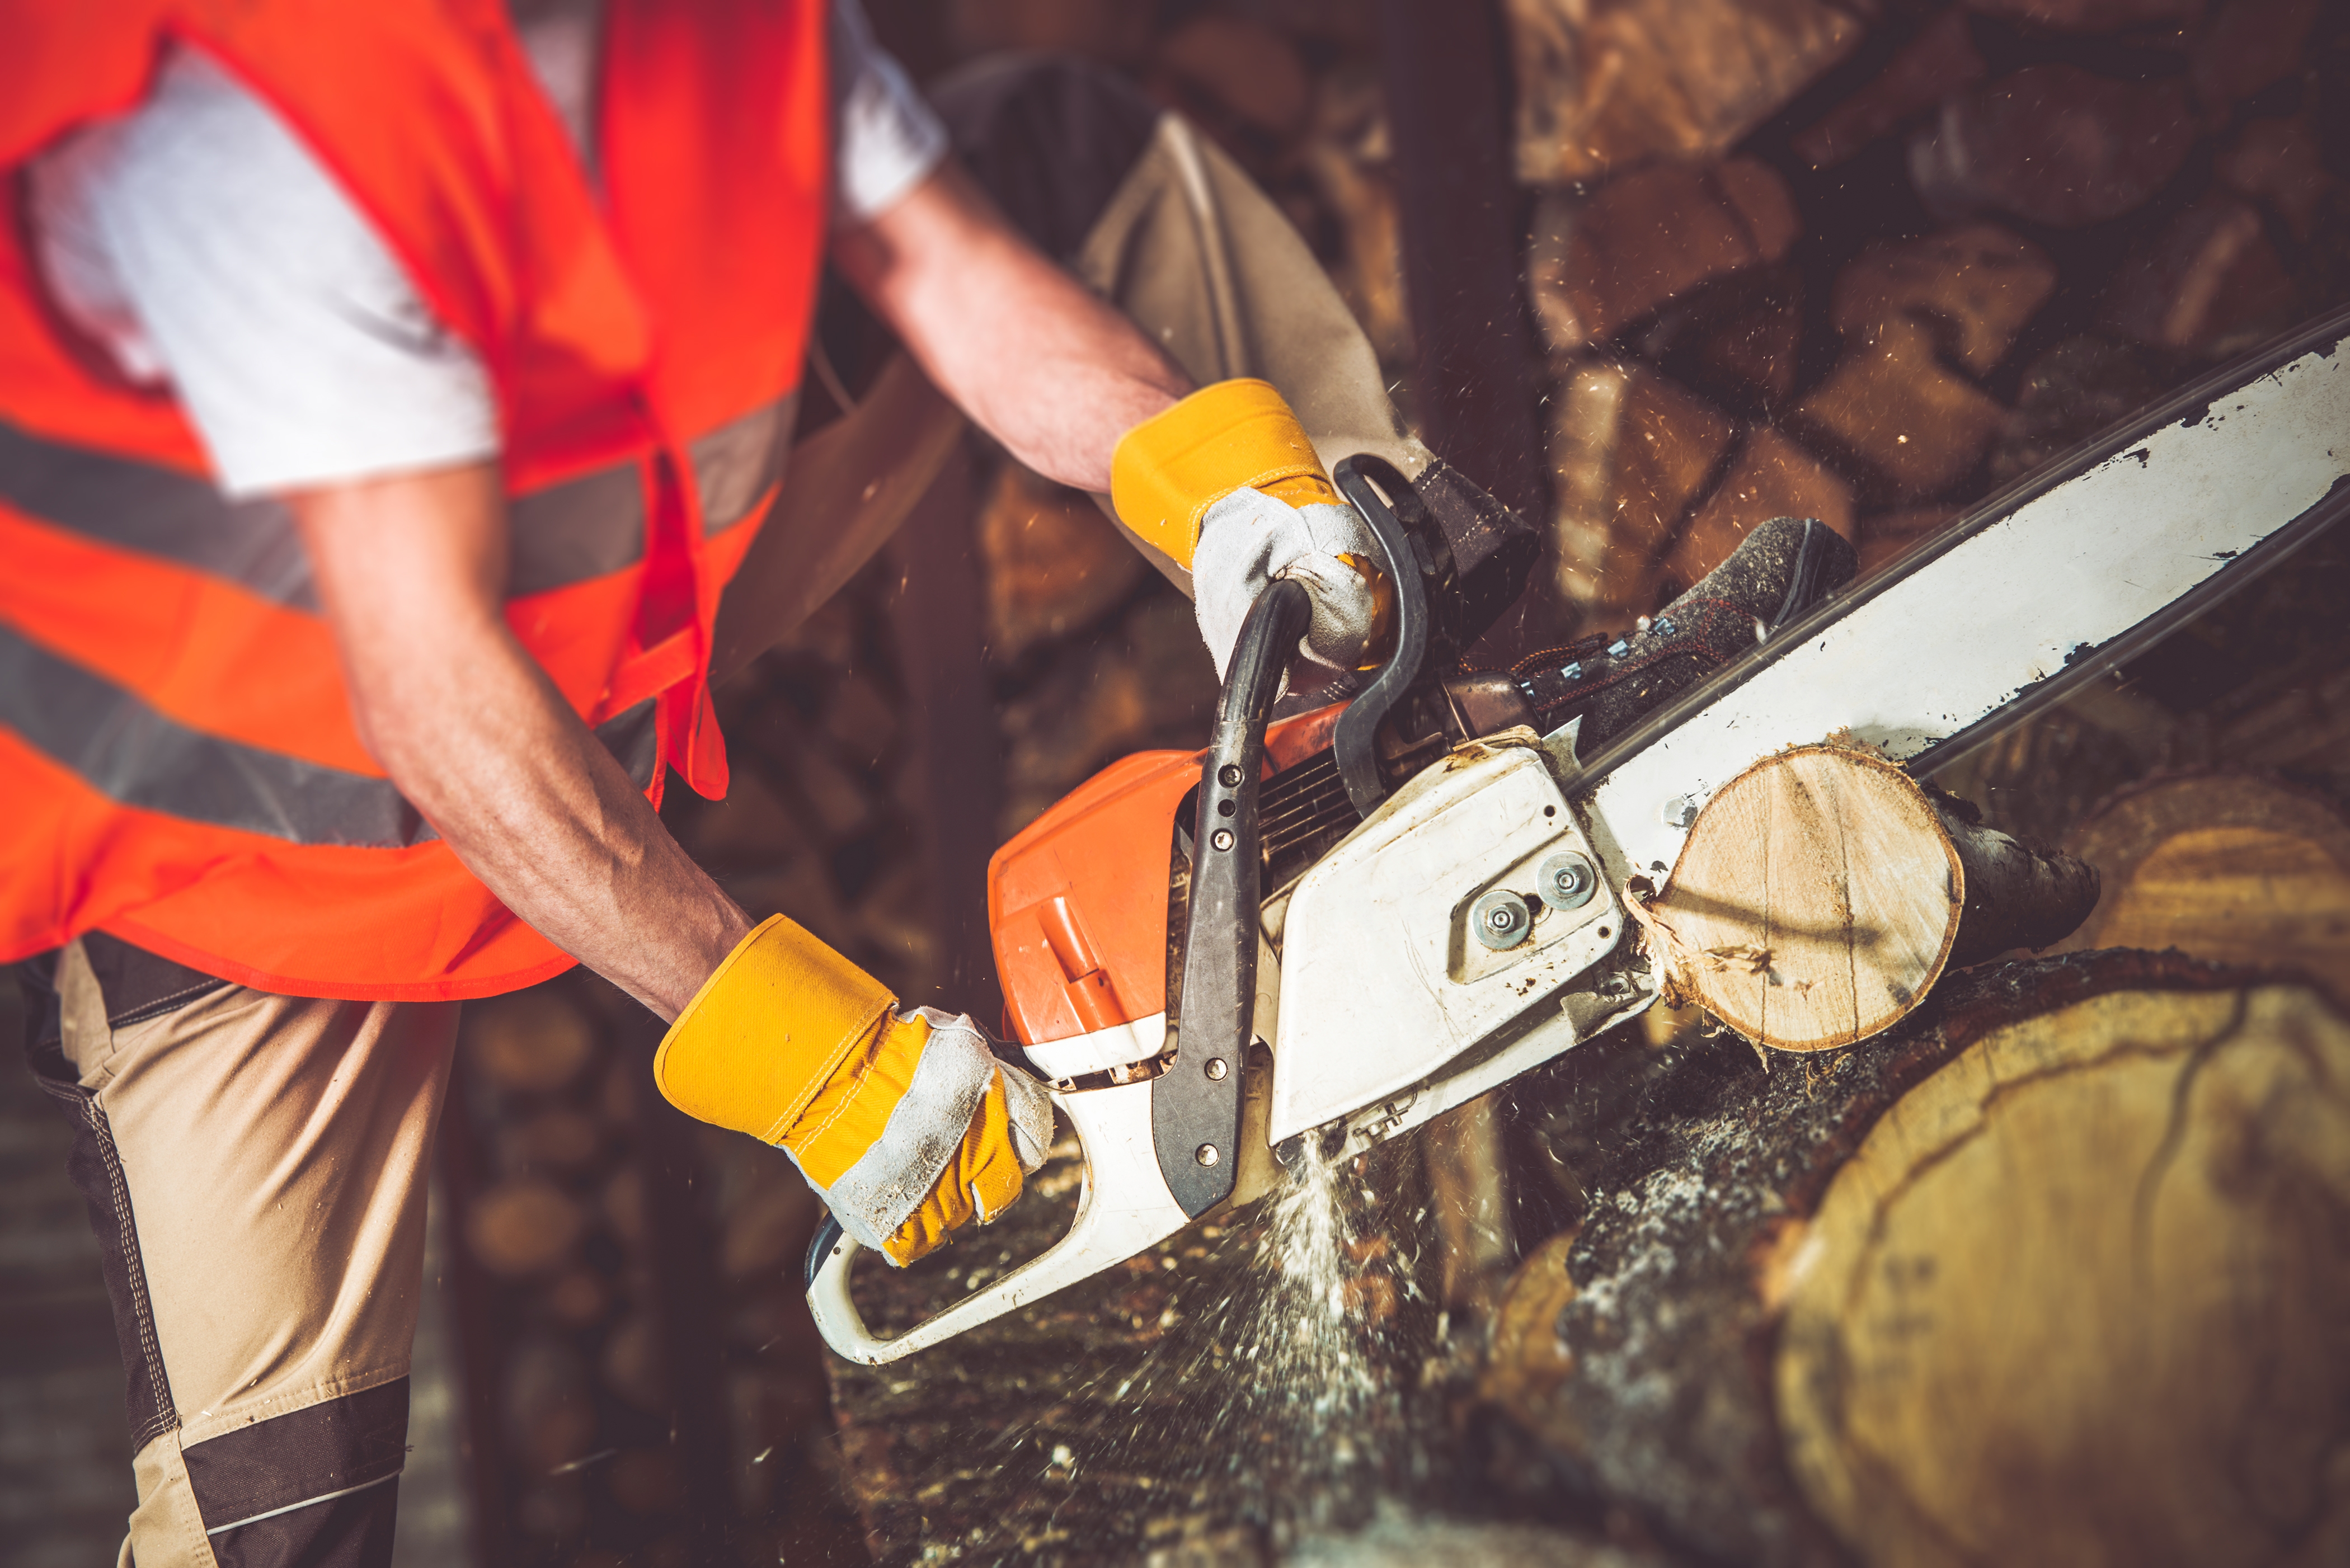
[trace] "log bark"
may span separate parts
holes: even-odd
[[[1667,962],[1669,994],[1690,996],[1747,1039],[1785,1051],[1812,1051],[1849,1044],[1888,1028],[1914,1009],[1947,968],[1969,965],[2017,947],[2046,947],[2070,932],[2097,901],[2097,871],[2083,861],[2030,848],[1981,824],[1966,803],[1929,791],[1877,754],[1830,744],[1794,749],[1754,765],[1715,794],[1700,814],[1668,883],[1639,917],[1652,952]]]
[[[1543,1088],[1554,1147],[1595,1132],[1598,1152],[1573,1174],[1589,1196],[1582,1223],[1532,1251],[1504,1295],[1482,1391],[1533,1454],[1511,1466],[1527,1506],[1631,1509],[1704,1559],[1760,1564],[2339,1561],[2350,1509],[2329,1471],[2350,1386],[2350,1272],[2341,1242],[2350,1186],[2338,1153],[2350,1131],[2350,1023],[2314,990],[2163,955],[2106,950],[2001,966],[1954,977],[1901,1026],[1818,1069],[1765,1071],[1720,1043],[1659,1050],[1619,1037],[1573,1054]]]

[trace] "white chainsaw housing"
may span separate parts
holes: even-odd
[[[1396,1097],[1423,1082],[1437,1090],[1448,1065],[1529,1016],[1568,1029],[1565,1039],[1544,1041],[1535,1061],[1574,1044],[1575,1033],[1548,999],[1605,959],[1622,941],[1626,920],[1613,890],[1602,882],[1588,903],[1572,910],[1547,908],[1536,894],[1537,869],[1547,857],[1569,850],[1600,863],[1538,746],[1528,742],[1472,743],[1412,778],[1298,882],[1281,920],[1283,983],[1269,1129],[1274,1143],[1371,1106],[1399,1112]],[[1472,905],[1501,888],[1521,894],[1534,913],[1531,930],[1515,946],[1497,950],[1480,943],[1470,924]]]

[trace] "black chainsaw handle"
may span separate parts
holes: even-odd
[[[1334,757],[1352,804],[1359,816],[1368,817],[1387,794],[1373,745],[1377,727],[1419,674],[1430,643],[1430,618],[1419,558],[1407,532],[1373,483],[1395,495],[1408,491],[1409,482],[1389,463],[1367,452],[1340,461],[1333,475],[1338,489],[1362,516],[1385,554],[1388,572],[1396,595],[1397,631],[1395,649],[1369,685],[1353,699],[1336,722],[1332,742]]]
[[[1152,1136],[1157,1160],[1170,1193],[1194,1218],[1231,1194],[1236,1179],[1243,1071],[1253,1033],[1262,891],[1257,804],[1267,722],[1284,672],[1311,618],[1312,602],[1305,587],[1293,580],[1274,579],[1253,604],[1229,661],[1210,748],[1203,761],[1194,826],[1180,1003],[1168,1019],[1175,1059],[1152,1084]]]

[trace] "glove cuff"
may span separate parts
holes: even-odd
[[[1262,490],[1295,505],[1337,501],[1310,440],[1279,391],[1262,379],[1240,379],[1213,383],[1124,433],[1113,453],[1111,499],[1118,518],[1151,545],[1189,570],[1205,510],[1242,487]]]
[[[654,1079],[664,1098],[691,1116],[777,1144],[856,1046],[869,1038],[895,1003],[893,993],[788,919],[776,915],[751,932],[717,968],[675,1022],[655,1054]]]

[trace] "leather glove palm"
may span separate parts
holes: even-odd
[[[1249,609],[1269,581],[1284,576],[1306,587],[1315,609],[1298,652],[1313,662],[1341,670],[1359,668],[1384,632],[1392,594],[1378,566],[1379,548],[1365,522],[1332,486],[1302,426],[1277,390],[1262,380],[1236,379],[1211,385],[1124,434],[1113,457],[1112,505],[1127,525],[1190,570],[1201,632],[1222,676]]]
[[[667,1034],[654,1060],[656,1084],[685,1113],[783,1147],[851,1237],[900,1266],[937,1247],[955,1228],[993,1220],[1016,1198],[1051,1141],[1053,1107],[1041,1084],[994,1057],[983,1033],[969,1018],[926,1008],[899,1012],[889,991],[780,915],[759,926],[714,971]]]

